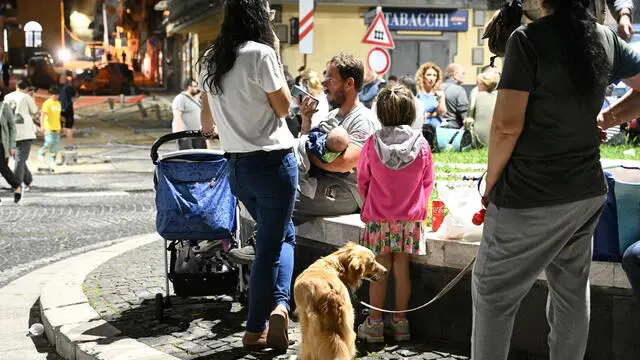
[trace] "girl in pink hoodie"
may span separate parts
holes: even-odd
[[[357,169],[357,183],[359,192],[364,200],[361,217],[366,226],[359,243],[369,248],[377,255],[377,260],[395,275],[395,302],[397,312],[407,310],[411,288],[409,264],[411,254],[424,254],[423,223],[427,216],[427,203],[433,187],[433,164],[429,144],[422,135],[421,131],[412,129],[411,125],[415,118],[415,107],[412,91],[402,86],[395,86],[380,91],[377,100],[377,115],[383,127],[367,140],[361,152]],[[380,311],[372,310],[366,320],[358,328],[358,337],[372,343],[384,342],[384,327]],[[396,342],[410,340],[409,326],[405,313],[392,316],[391,324]],[[383,307],[387,285],[387,277],[370,284],[370,303],[376,307]]]

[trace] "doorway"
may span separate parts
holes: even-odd
[[[407,75],[414,76],[420,65],[426,62],[433,62],[437,65],[444,71],[450,60],[450,42],[445,40],[395,40],[395,49],[391,50],[391,67],[389,75],[394,75],[400,77]]]

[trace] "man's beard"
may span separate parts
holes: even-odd
[[[192,90],[194,91],[190,91],[190,95],[194,96],[198,94],[199,92],[199,90]]]
[[[345,103],[346,99],[345,94],[342,92],[338,93],[334,93],[333,99],[329,100],[328,103],[334,108],[338,108],[342,106]]]

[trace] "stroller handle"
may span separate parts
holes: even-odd
[[[167,134],[162,136],[155,141],[152,146],[150,151],[150,155],[153,163],[157,162],[159,156],[158,154],[158,150],[160,146],[167,142],[185,138],[193,138],[202,137],[202,130],[186,130],[188,131],[183,131]]]

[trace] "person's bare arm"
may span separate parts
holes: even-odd
[[[278,36],[273,31],[275,53],[279,66],[279,76],[282,85],[280,89],[273,92],[267,93],[268,98],[270,105],[277,117],[282,118],[287,116],[290,108],[291,98],[290,90],[286,82],[286,77],[284,73],[284,68],[281,61],[279,52],[280,48],[280,44]]]
[[[618,102],[604,110],[598,115],[598,125],[604,129],[606,129],[635,119],[640,118],[640,74],[623,80],[631,89]]]
[[[443,91],[440,90],[435,92],[438,97],[438,106],[435,112],[436,116],[440,116],[446,113],[447,112],[445,100],[445,96]]]
[[[280,89],[270,93],[267,93],[270,105],[277,117],[282,118],[287,116],[289,112],[291,97],[290,91],[285,82],[283,85]],[[281,75],[283,79],[284,79],[284,75]]]
[[[491,127],[489,144],[488,161],[488,168],[486,178],[486,189],[484,195],[485,197],[489,195],[510,159],[518,139],[524,127],[525,113],[529,97],[529,92],[515,90],[501,89],[498,95]]]
[[[215,122],[212,115],[210,107],[208,103],[208,94],[204,93],[201,100],[202,104],[200,120],[201,122],[201,128],[202,132],[207,133],[212,131],[214,132],[214,136],[217,135],[217,130],[215,126]]]
[[[173,111],[173,120],[175,124],[175,127],[176,131],[183,131],[185,130],[185,126],[183,116],[183,111],[175,109]]]
[[[360,146],[350,143],[345,151],[331,163],[324,163],[313,154],[309,153],[309,159],[312,164],[327,171],[339,173],[344,173],[349,172],[356,167],[362,149]]]

